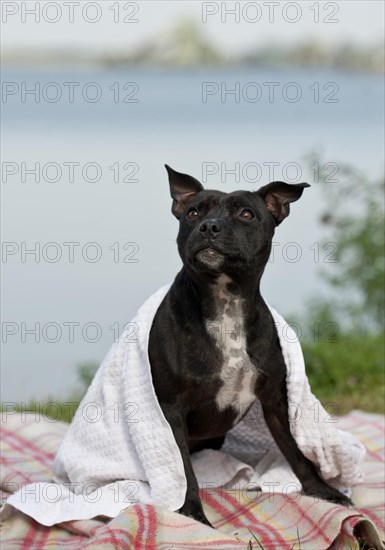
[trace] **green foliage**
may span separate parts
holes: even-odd
[[[87,389],[91,383],[97,370],[99,365],[93,362],[87,362],[81,363],[78,367],[78,376],[81,383],[81,388],[84,394]]]
[[[315,394],[325,406],[334,403],[335,407],[331,405],[330,413],[339,415],[346,413],[353,408],[358,408],[373,412],[384,412],[385,387],[384,378],[384,362],[383,358],[384,340],[384,335],[351,333],[338,336],[338,341],[329,343],[321,342],[303,342],[302,345],[309,382]]]
[[[311,327],[315,321],[324,326],[328,323],[334,323],[338,328],[338,335],[335,341],[312,341],[308,339],[302,342],[306,367],[312,389],[323,402],[334,402],[337,406],[337,414],[342,414],[354,407],[375,412],[384,412],[385,385],[384,380],[384,282],[384,181],[371,181],[353,167],[339,164],[338,183],[324,185],[325,212],[321,219],[329,229],[326,241],[334,241],[338,246],[338,262],[320,274],[330,289],[330,299],[312,299],[307,309],[310,313],[306,322]]]
[[[328,305],[333,313],[333,317],[342,327],[363,332],[378,332],[383,330],[385,302],[384,298],[385,276],[384,247],[385,234],[384,215],[384,181],[369,180],[366,176],[348,165],[339,164],[338,183],[324,185],[325,212],[321,220],[329,228],[327,241],[334,241],[338,246],[338,262],[333,265],[333,270],[324,271],[320,274],[330,286],[333,296],[332,301],[318,304],[318,308],[323,309]]]

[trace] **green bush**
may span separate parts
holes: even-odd
[[[362,409],[367,411],[384,413],[385,392],[384,373],[384,336],[367,334],[347,334],[339,336],[335,342],[302,342],[307,374],[313,392],[325,406],[328,403],[335,403],[335,414],[343,414],[354,408]]]

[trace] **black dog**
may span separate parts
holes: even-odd
[[[182,456],[187,482],[186,499],[179,512],[209,525],[200,500],[196,478],[191,465],[190,453],[205,448],[220,449],[226,433],[243,417],[256,399],[260,400],[266,422],[277,444],[302,484],[304,493],[342,504],[351,504],[350,500],[321,479],[312,463],[300,452],[290,432],[286,386],[286,369],[273,319],[260,293],[260,281],[269,256],[275,227],[289,214],[289,204],[300,198],[307,183],[291,185],[281,182],[272,182],[255,192],[239,191],[228,193],[204,190],[200,182],[191,176],[177,172],[166,165],[169,177],[173,214],[181,221],[177,241],[183,266],[156,313],[150,333],[149,354],[154,387],[162,410],[172,429]]]

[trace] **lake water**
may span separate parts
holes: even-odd
[[[239,188],[254,190],[272,180],[307,181],[312,184],[277,231],[273,259],[268,265],[263,281],[263,290],[268,301],[284,314],[303,312],[308,299],[323,290],[317,274],[320,266],[333,267],[324,261],[333,257],[333,249],[318,250],[325,231],[318,221],[322,208],[322,194],[326,186],[338,185],[339,162],[351,163],[374,178],[382,173],[384,140],[383,79],[381,75],[354,74],[325,70],[247,68],[227,69],[156,70],[152,69],[12,70],[3,70],[2,139],[2,232],[3,238],[2,289],[2,400],[7,401],[64,397],[76,386],[76,364],[87,360],[101,361],[119,331],[151,292],[172,279],[180,266],[175,243],[177,223],[170,213],[170,200],[164,163],[201,179],[206,187],[230,191]],[[319,151],[327,168],[321,172],[304,157],[312,151]]]

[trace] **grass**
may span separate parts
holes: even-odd
[[[371,412],[385,414],[385,405],[384,335],[370,334],[345,334],[330,342],[302,342],[302,347],[304,354],[306,369],[312,391],[330,413],[339,416],[346,413],[355,408]]]

